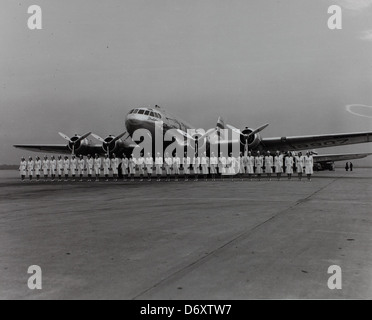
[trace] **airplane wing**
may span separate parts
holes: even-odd
[[[362,132],[358,133],[351,133],[320,135],[298,136],[287,137],[269,138],[262,138],[261,145],[264,149],[269,150],[291,151],[323,148],[330,147],[346,145],[363,143],[372,142],[372,132]]]
[[[349,160],[366,158],[368,156],[372,155],[372,153],[358,153],[352,154],[354,153],[349,153],[347,154],[333,154],[317,155],[313,155],[314,162],[327,162],[344,161]]]
[[[64,144],[48,144],[42,145],[30,144],[26,144],[24,145],[14,145],[15,148],[22,149],[34,152],[41,152],[63,154],[71,154],[71,150],[69,149],[68,145]],[[77,151],[77,154],[87,155],[88,154],[93,154],[97,153],[101,155],[104,155],[105,153],[102,148],[102,145],[91,145],[93,146],[88,146],[81,151]]]

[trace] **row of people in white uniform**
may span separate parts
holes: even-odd
[[[94,159],[89,154],[86,161],[83,156],[77,157],[73,155],[72,158],[59,156],[57,160],[53,155],[50,160],[46,155],[42,161],[38,156],[34,162],[31,156],[27,162],[22,157],[19,169],[22,181],[24,181],[27,175],[31,181],[35,175],[38,182],[42,173],[45,181],[50,176],[53,182],[58,176],[58,181],[62,181],[63,176],[66,182],[71,175],[73,177],[73,181],[75,181],[76,177],[80,177],[81,182],[86,171],[88,175],[88,180],[90,182],[94,173],[97,181],[98,180],[103,170],[107,181],[111,170],[112,170],[114,179],[117,180],[118,176],[118,169],[120,161],[115,155],[111,160],[107,155],[103,160],[96,154]]]
[[[37,157],[35,161],[30,157],[28,163],[23,157],[21,161],[20,169],[22,180],[24,180],[27,174],[32,181],[34,174],[39,181],[41,173],[43,173],[45,181],[50,174],[53,182],[57,178],[61,182],[63,175],[66,181],[71,175],[75,181],[76,176],[80,177],[81,182],[86,171],[90,182],[94,173],[96,180],[99,180],[102,170],[107,181],[112,170],[114,180],[117,181],[120,162],[124,181],[130,177],[133,181],[138,170],[141,179],[142,181],[146,173],[150,181],[154,172],[159,182],[164,170],[167,176],[168,181],[172,172],[175,176],[176,181],[182,169],[186,182],[192,170],[196,181],[201,173],[206,180],[209,173],[214,181],[217,173],[222,174],[222,180],[225,175],[239,175],[242,180],[244,174],[248,174],[251,180],[255,173],[259,180],[264,172],[271,181],[271,176],[274,172],[280,180],[282,173],[286,173],[290,180],[295,167],[300,179],[304,171],[310,180],[313,173],[313,158],[309,152],[305,157],[300,153],[293,157],[290,153],[285,157],[278,151],[274,157],[268,151],[266,156],[262,156],[259,151],[254,157],[250,152],[245,156],[234,157],[232,154],[226,158],[222,152],[218,158],[212,151],[210,158],[206,152],[200,157],[197,155],[190,157],[186,154],[181,158],[176,155],[170,156],[167,152],[163,158],[159,152],[155,159],[148,153],[146,159],[142,153],[137,159],[133,155],[128,159],[124,154],[121,160],[114,153],[111,159],[106,155],[103,160],[96,154],[93,159],[89,154],[86,161],[82,155],[78,159],[74,156],[70,159],[66,156],[63,160],[60,155],[57,160],[52,156],[50,161],[46,155],[43,160]]]

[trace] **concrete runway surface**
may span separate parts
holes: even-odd
[[[353,172],[317,172],[312,182],[287,181],[203,182],[132,182],[66,183],[20,183],[17,171],[0,172],[0,299],[186,299],[323,298],[327,299],[350,298],[372,299],[372,214],[371,210],[372,188],[372,169],[357,169]],[[39,265],[43,273],[43,290],[29,290],[27,268],[32,265]],[[339,265],[342,269],[342,290],[330,290],[326,284],[330,275],[327,271],[330,265]]]

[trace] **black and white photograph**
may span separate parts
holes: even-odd
[[[242,300],[370,300],[372,294],[372,0],[64,0],[1,0],[0,8],[0,300],[126,300],[132,317],[180,318],[205,315],[236,318]]]

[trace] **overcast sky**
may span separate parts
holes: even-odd
[[[363,131],[372,130],[372,119],[348,113],[344,106],[351,104],[372,105],[372,0],[283,0],[279,1],[217,0],[35,0],[29,1],[1,0],[0,8],[0,163],[18,163],[20,156],[29,153],[12,148],[12,144],[45,143],[64,143],[56,132],[61,131],[69,135],[92,131],[102,136],[121,133],[124,127],[125,115],[133,107],[159,105],[196,126],[207,129],[215,126],[218,116],[223,116],[226,122],[240,128],[247,126],[255,128],[266,122],[271,124],[263,133],[264,137]],[[43,11],[43,31],[30,31],[27,27],[27,7],[34,4],[40,5]],[[328,30],[328,6],[339,3],[343,8],[343,30]],[[372,152],[372,143],[342,148],[322,149],[321,152]],[[356,111],[371,115],[371,110],[364,108]]]

